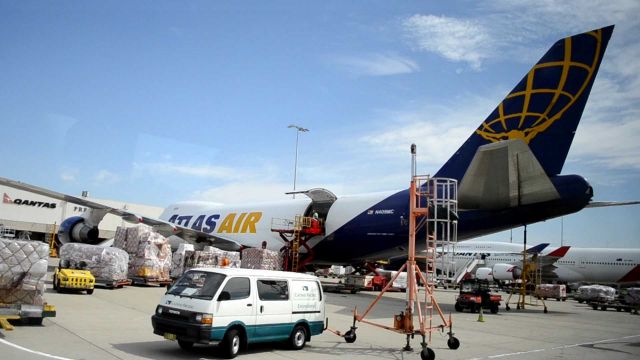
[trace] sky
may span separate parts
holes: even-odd
[[[221,203],[261,202],[288,198],[284,193],[293,189],[296,135],[291,123],[310,130],[299,134],[296,189],[324,187],[339,195],[403,189],[409,186],[411,172],[410,143],[418,144],[418,173],[434,174],[553,43],[561,38],[612,24],[616,26],[562,173],[582,175],[590,181],[598,201],[640,200],[640,40],[640,1],[398,1],[106,1],[0,1],[0,120],[2,136],[0,176],[75,195],[87,189],[91,196],[163,207],[180,200],[203,200]],[[640,206],[586,209],[579,213],[528,226],[528,242],[595,247],[640,247]],[[522,242],[521,228],[481,238],[491,240]]]

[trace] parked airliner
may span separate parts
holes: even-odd
[[[613,30],[613,25],[561,39],[552,46],[442,167],[435,173],[435,177],[456,179],[458,186],[458,239],[463,240],[573,213],[592,205],[593,188],[582,176],[560,174]],[[259,247],[264,241],[269,249],[280,249],[285,241],[272,228],[272,219],[293,219],[298,215],[309,216],[316,211],[322,223],[322,231],[307,242],[306,253],[317,263],[349,263],[361,260],[386,258],[405,254],[408,234],[409,190],[337,197],[327,189],[312,189],[303,193],[308,196],[279,202],[238,205],[222,205],[199,202],[183,202],[168,206],[160,218],[153,218],[5,178],[0,178],[1,184],[81,205],[91,209],[85,215],[70,217],[61,224],[59,234],[61,241],[95,243],[99,242],[97,226],[107,212],[131,222],[149,224],[165,235],[177,235],[190,242],[211,244],[221,248],[236,249],[242,246]],[[416,235],[423,240],[426,236],[424,229]]]
[[[530,261],[536,253],[542,272],[542,280],[549,282],[560,282],[564,283],[581,282],[608,283],[621,283],[640,282],[640,248],[581,248],[569,246],[551,247],[539,243],[537,251],[530,251],[536,247],[528,247]],[[522,253],[524,249],[522,244],[470,240],[457,245],[453,257],[456,269],[460,268],[474,259],[480,259],[485,261],[475,272],[477,277],[484,278],[490,273],[497,280],[512,280],[514,275],[519,272],[513,269],[521,267],[523,258]],[[451,254],[444,254],[445,259],[450,260]]]

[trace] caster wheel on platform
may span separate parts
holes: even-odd
[[[355,331],[351,330],[350,330],[345,333],[344,338],[347,343],[353,343],[355,342],[357,337]]]
[[[421,351],[420,356],[422,360],[435,360],[435,354],[433,350],[427,347],[426,347]]]
[[[450,337],[447,342],[448,347],[453,350],[454,350],[458,349],[460,345],[460,341],[455,337]]]

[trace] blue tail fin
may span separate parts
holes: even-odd
[[[542,243],[528,249],[527,250],[526,252],[529,254],[538,254],[544,249],[551,244],[548,243]]]
[[[565,38],[555,43],[531,70],[524,77],[487,118],[434,176],[462,179],[478,147],[487,144],[509,139],[523,139],[529,146],[548,176],[558,175],[563,166],[606,48],[614,27],[614,25]]]

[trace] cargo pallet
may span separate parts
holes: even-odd
[[[632,305],[624,303],[617,301],[588,301],[588,304],[593,308],[591,309],[596,310],[601,309],[599,310],[605,311],[609,308],[615,309],[618,313],[623,311],[638,314],[640,309],[640,304],[636,305]]]
[[[132,280],[130,279],[118,280],[104,280],[96,279],[96,281],[95,285],[101,287],[110,289],[121,288],[132,284]]]
[[[10,321],[19,321],[23,324],[36,325],[41,325],[44,318],[47,317],[56,317],[56,308],[52,305],[45,304],[43,305],[15,304],[0,304],[0,328],[9,331],[13,330],[14,328]]]
[[[135,285],[157,286],[166,286],[172,284],[173,281],[170,279],[152,279],[140,277],[132,277],[131,280],[132,284]]]

